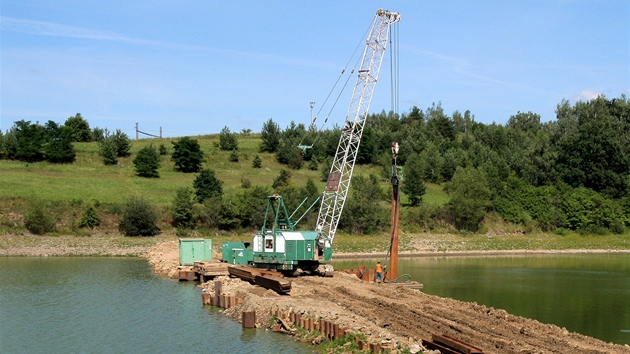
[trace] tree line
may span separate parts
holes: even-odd
[[[383,112],[368,116],[356,163],[379,165],[382,171],[380,178],[389,178],[392,142],[400,142],[400,151],[397,161],[404,169],[403,191],[409,199],[407,220],[417,220],[422,225],[449,223],[460,229],[475,231],[488,213],[497,213],[506,221],[548,231],[577,230],[589,233],[624,232],[630,223],[630,101],[624,96],[611,99],[601,96],[587,102],[578,102],[572,105],[564,99],[557,107],[555,121],[541,122],[539,114],[519,112],[510,117],[506,124],[484,124],[476,121],[469,111],[447,116],[438,102],[422,112],[417,106],[400,115]],[[325,167],[330,166],[330,157],[334,155],[340,132],[340,127],[318,133],[311,127],[292,123],[283,131],[270,119],[263,125],[261,150],[275,153],[278,161],[292,168],[301,168],[305,162],[322,162]],[[450,199],[448,205],[438,208],[422,205],[426,182],[444,185]],[[313,144],[313,148],[302,154],[290,148],[298,144]],[[328,168],[322,168],[324,181]]]
[[[415,106],[401,115],[383,112],[368,117],[357,158],[357,164],[378,166],[381,173],[368,176],[355,175],[340,227],[349,232],[368,233],[381,231],[389,227],[387,193],[379,187],[381,182],[390,177],[392,161],[390,147],[393,141],[401,144],[397,162],[403,169],[403,190],[409,202],[403,206],[403,225],[413,228],[431,229],[450,225],[461,230],[476,231],[489,214],[499,215],[507,222],[521,224],[527,229],[537,228],[548,231],[576,230],[587,233],[623,233],[630,224],[630,101],[623,95],[613,99],[600,96],[590,101],[571,104],[565,100],[557,105],[556,120],[541,123],[539,114],[519,112],[509,118],[506,124],[484,124],[476,121],[470,111],[446,114],[438,102],[424,111]],[[284,194],[288,205],[298,205],[302,197],[319,195],[312,180],[304,186],[293,186],[290,182],[291,170],[306,168],[321,171],[321,179],[325,182],[341,133],[341,126],[319,131],[314,127],[292,122],[284,130],[270,118],[261,127],[259,153],[274,154],[279,163],[286,165],[272,185],[252,187],[243,179],[243,192],[238,195],[225,195],[217,187],[221,181],[212,181],[214,171],[202,169],[203,155],[195,139],[185,137],[173,142],[174,151],[171,157],[178,172],[199,173],[194,185],[179,191],[173,202],[173,223],[179,227],[193,227],[198,224],[225,229],[259,227],[262,221],[261,203],[270,192]],[[68,163],[74,160],[71,147],[73,141],[99,141],[105,164],[105,141],[111,142],[110,156],[124,156],[128,151],[128,138],[119,131],[114,133],[93,129],[77,114],[62,126],[50,121],[42,127],[21,121],[0,138],[0,158],[30,161],[46,160],[57,163]],[[134,162],[138,176],[155,177],[160,156],[166,153],[165,148],[149,146],[139,152]],[[442,184],[450,199],[446,205],[436,206],[422,202],[427,183]],[[238,135],[225,126],[219,135],[219,148],[230,152],[230,161],[238,161]],[[261,168],[261,158],[256,154],[251,167]],[[297,145],[312,147],[298,150]],[[207,188],[214,191],[205,196]]]

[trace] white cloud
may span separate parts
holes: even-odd
[[[596,98],[601,95],[603,95],[602,93],[598,93],[593,91],[590,89],[583,89],[579,94],[574,97],[574,101],[576,102],[581,101],[586,102]]]
[[[28,34],[49,36],[104,40],[130,42],[146,42],[141,40],[130,38],[123,35],[112,32],[94,30],[78,27],[42,21],[39,21],[2,16],[0,19],[2,30]]]

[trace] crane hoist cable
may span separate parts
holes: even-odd
[[[309,145],[303,145],[303,142],[306,135],[303,136],[298,146],[304,152],[313,146],[318,139],[320,134],[317,134],[323,131],[331,115],[353,74],[355,73],[356,69],[360,64],[361,57],[356,55],[363,45],[372,27],[368,25],[361,40],[357,44],[355,48],[338,77],[316,114],[312,119],[310,124],[314,125],[317,119],[321,114],[322,110],[325,108],[328,101],[335,90],[341,79],[346,72],[348,67],[353,59],[356,57],[356,61],[338,94],[320,128],[316,132],[313,142]]]
[[[390,49],[389,53],[390,57],[390,64],[391,86],[391,110],[396,116],[399,112],[399,67],[400,69],[399,60],[399,44],[398,21],[391,26],[390,39],[389,37],[390,45]]]

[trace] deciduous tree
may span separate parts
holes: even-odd
[[[416,154],[408,158],[404,168],[404,172],[403,176],[404,180],[401,188],[403,193],[407,194],[409,201],[412,206],[416,206],[420,204],[426,191],[426,187],[423,181],[423,166],[419,156]]]
[[[449,207],[452,212],[455,225],[458,229],[462,229],[472,231],[476,231],[491,205],[490,200],[491,195],[484,172],[480,170],[470,167],[464,168],[458,167],[451,182],[447,186],[446,190],[450,198]]]

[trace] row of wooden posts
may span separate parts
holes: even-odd
[[[214,281],[214,286],[215,292],[213,297],[207,293],[202,293],[202,304],[215,306],[223,308],[232,308],[244,302],[243,298],[232,295],[227,295],[223,294],[223,282],[216,280],[218,281]],[[243,328],[255,328],[256,324],[256,315],[255,311],[242,311],[242,324]]]
[[[352,331],[348,328],[342,327],[338,324],[332,321],[319,317],[304,316],[303,314],[294,312],[287,312],[279,310],[276,310],[273,314],[283,322],[287,321],[310,332],[315,331],[320,331],[324,337],[333,340],[339,339],[345,336],[352,335]],[[371,343],[364,341],[357,337],[355,339],[357,342],[360,350],[368,350],[373,353],[380,353],[382,349],[380,343]],[[280,326],[279,324],[274,326]]]
[[[289,323],[295,326],[298,326],[310,332],[315,331],[320,331],[324,337],[333,340],[338,339],[351,333],[350,329],[342,327],[335,322],[318,317],[305,316],[300,313],[277,310],[272,313],[276,318],[281,319],[283,323]],[[215,281],[215,294],[213,295],[204,292],[201,296],[203,305],[210,305],[225,308],[232,308],[244,302],[243,298],[232,295],[226,295],[222,293],[222,281]],[[255,328],[256,324],[256,311],[242,311],[242,324],[243,328]],[[369,350],[374,353],[381,353],[381,346],[377,343],[369,343],[356,338],[360,350]],[[276,331],[280,329],[281,324],[276,324],[272,330]]]

